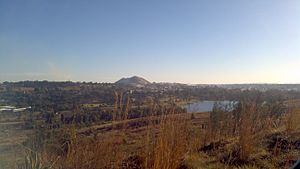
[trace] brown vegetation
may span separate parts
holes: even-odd
[[[207,113],[184,114],[176,114],[176,112],[171,110],[159,115],[155,114],[157,106],[152,102],[150,104],[153,112],[150,116],[132,121],[126,119],[130,104],[129,98],[125,101],[125,105],[121,104],[123,96],[116,93],[116,97],[114,121],[108,130],[92,130],[89,132],[78,132],[75,127],[64,130],[51,141],[55,148],[51,147],[49,143],[45,144],[44,148],[39,150],[39,154],[42,158],[37,158],[41,166],[46,167],[70,169],[77,169],[84,168],[89,169],[116,168],[128,169],[132,168],[149,169],[203,168],[288,168],[294,163],[300,153],[300,144],[299,129],[295,120],[299,118],[299,110],[287,108],[283,114],[278,114],[282,107],[277,104],[270,105],[253,102],[241,102],[237,104],[234,110],[219,109],[217,108],[207,116]]]

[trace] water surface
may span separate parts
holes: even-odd
[[[185,106],[184,107],[188,113],[201,112],[211,112],[213,109],[215,104],[216,104],[220,107],[226,108],[228,110],[232,110],[234,105],[238,102],[235,101],[198,101],[200,102],[196,102],[188,104]]]

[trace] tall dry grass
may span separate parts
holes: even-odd
[[[208,139],[205,140],[206,144],[201,149],[201,151],[207,153],[226,166],[242,166],[255,165],[259,166],[258,168],[265,166],[263,165],[269,166],[266,168],[287,168],[291,165],[293,160],[297,159],[297,152],[299,157],[299,152],[297,149],[299,138],[299,132],[300,112],[296,105],[291,105],[289,101],[285,102],[261,102],[242,101],[234,111],[230,112],[226,112],[218,110],[210,114],[209,124],[209,128],[206,133]]]
[[[185,114],[183,115],[179,114],[175,114],[173,112],[159,116],[157,120],[157,124],[151,123],[148,127],[146,136],[145,141],[145,148],[142,154],[145,160],[143,168],[150,169],[174,169],[178,168],[183,165],[184,159],[189,151],[190,147],[189,140],[189,125],[188,118],[190,117]]]
[[[295,107],[297,106],[293,106],[289,108],[285,116],[285,121],[286,131],[289,133],[291,133],[298,130],[300,126],[300,110]]]
[[[220,145],[224,144],[228,144],[228,142],[234,143],[236,144],[225,147],[221,147],[224,149],[224,154],[220,156],[222,161],[229,164],[234,163],[246,163],[250,161],[250,157],[258,151],[261,146],[262,139],[266,136],[270,129],[269,123],[272,123],[274,119],[271,115],[270,110],[265,108],[262,104],[257,104],[256,102],[246,101],[241,101],[236,107],[233,111],[226,111],[217,109],[213,111],[210,115],[209,124],[209,128],[206,134],[208,139],[204,140],[212,145],[213,149],[218,149],[219,147],[215,147],[215,144]]]
[[[72,168],[76,169],[83,168],[89,169],[104,168],[131,168],[134,166],[138,168],[153,169],[175,169],[180,167],[183,163],[185,157],[189,149],[189,125],[188,123],[189,115],[177,114],[173,111],[170,112],[167,112],[162,115],[156,116],[154,111],[150,117],[149,115],[144,137],[139,146],[142,149],[134,151],[134,154],[129,154],[126,151],[126,143],[122,142],[125,137],[126,127],[126,123],[124,123],[122,129],[119,128],[111,133],[111,135],[105,135],[97,136],[92,139],[81,139],[80,141],[76,141],[76,137],[69,144],[67,153],[60,165],[67,169]],[[118,111],[115,112],[116,116],[116,119],[123,120],[127,117],[130,102],[127,100],[125,109],[121,109],[122,104],[118,104]],[[122,98],[121,94],[118,98]],[[133,156],[141,160],[135,158],[131,158]]]
[[[249,160],[249,156],[256,150],[254,150],[257,146],[257,141],[255,138],[255,134],[257,131],[255,130],[256,126],[258,123],[257,119],[255,118],[256,108],[255,104],[249,104],[245,105],[244,103],[242,110],[240,118],[239,128],[239,134],[238,145],[239,147],[238,152],[239,159],[243,161],[247,161]]]
[[[208,119],[208,129],[200,129],[192,125],[191,121],[195,120],[196,116],[192,117],[188,114],[178,114],[173,110],[167,109],[161,114],[162,107],[152,101],[148,105],[151,109],[150,115],[142,120],[138,128],[137,138],[131,137],[133,131],[136,132],[129,123],[127,119],[130,109],[130,97],[117,92],[116,93],[115,111],[113,113],[113,120],[111,130],[103,133],[94,131],[92,136],[79,135],[74,127],[63,131],[69,136],[56,144],[60,145],[59,152],[48,151],[40,153],[44,157],[40,158],[43,167],[49,160],[53,169],[78,169],[82,168],[89,169],[98,169],[107,168],[116,169],[120,168],[125,169],[133,168],[148,169],[175,169],[185,166],[185,160],[190,154],[199,151],[200,146],[213,144],[212,149],[215,153],[211,153],[217,161],[228,166],[248,164],[253,160],[253,155],[257,153],[262,145],[261,143],[263,139],[274,127],[278,127],[278,124],[284,124],[287,132],[292,132],[299,129],[299,111],[296,109],[291,109],[283,116],[284,123],[276,122],[282,118],[272,115],[272,111],[277,111],[277,109],[267,107],[255,102],[241,102],[234,111],[215,110]],[[132,142],[135,145],[129,145],[128,142]],[[158,108],[161,110],[158,115]]]
[[[130,108],[130,99],[128,95],[126,100],[123,94],[116,92],[115,110],[113,113],[112,129],[108,132],[100,133],[93,131],[91,136],[87,136],[79,134],[74,124],[68,129],[63,129],[60,134],[56,136],[55,140],[51,141],[55,148],[47,145],[40,154],[41,166],[48,166],[51,162],[51,168],[56,169],[100,169],[107,168],[116,169],[120,168],[125,169],[135,168],[152,169],[174,169],[178,168],[184,164],[184,160],[189,150],[189,133],[190,127],[189,122],[190,116],[186,114],[178,114],[173,110],[157,115],[158,106],[152,102],[148,105],[152,107],[152,112],[147,119],[146,126],[141,126],[140,136],[141,140],[132,140],[137,138],[127,137],[131,130],[129,124],[127,124],[127,119]],[[136,145],[128,145],[128,142],[136,142]]]

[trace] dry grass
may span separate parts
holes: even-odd
[[[189,148],[189,127],[186,116],[172,114],[163,115],[160,117],[158,125],[158,131],[152,135],[149,134],[156,131],[148,131],[155,129],[155,126],[148,126],[148,129],[145,141],[145,148],[143,156],[144,156],[145,160],[144,164],[144,168],[155,169],[172,169],[177,168],[182,165],[185,157],[188,152]]]
[[[290,133],[298,130],[300,125],[300,110],[294,107],[292,107],[292,109],[291,107],[287,113],[286,112],[285,121],[286,130],[289,134]]]
[[[269,166],[272,168],[287,168],[291,165],[291,161],[295,160],[297,156],[290,156],[295,149],[296,148],[291,145],[297,143],[297,139],[292,141],[290,137],[293,132],[299,131],[298,121],[299,117],[297,111],[291,109],[288,111],[283,113],[284,118],[281,116],[273,116],[274,111],[279,110],[272,107],[268,107],[256,103],[248,102],[241,102],[238,108],[239,111],[227,112],[218,111],[211,113],[209,120],[209,128],[206,132],[207,138],[204,145],[200,150],[208,153],[212,158],[216,158],[215,164],[219,162],[224,164],[223,169],[226,165],[233,166],[251,166],[255,168],[260,168],[264,166]],[[276,132],[280,132],[283,125],[286,127],[287,135],[278,138],[281,140],[270,143],[264,143],[266,139],[274,139],[269,137],[273,135]],[[284,156],[285,161],[281,161],[273,157],[275,155],[279,157]],[[266,149],[266,144],[270,147],[274,147],[270,149]],[[296,150],[296,154],[300,154],[300,152]],[[280,149],[281,146],[285,149]],[[277,152],[274,155],[273,152]]]
[[[129,97],[123,104],[123,95],[116,93],[116,98],[114,118],[110,131],[101,132],[93,131],[90,136],[83,135],[78,133],[74,127],[64,131],[69,135],[63,142],[60,142],[60,152],[47,150],[41,153],[42,157],[42,166],[47,166],[51,165],[53,169],[78,169],[82,168],[89,169],[96,169],[109,168],[116,169],[120,168],[125,169],[133,168],[148,169],[160,169],[193,168],[288,168],[300,153],[292,147],[300,139],[296,133],[294,138],[282,136],[274,136],[274,131],[279,132],[278,128],[285,127],[288,136],[299,131],[298,119],[299,115],[299,111],[295,109],[291,109],[285,114],[283,118],[271,116],[271,110],[256,104],[252,102],[242,103],[237,111],[233,112],[219,112],[208,117],[208,114],[194,114],[192,119],[190,114],[177,114],[173,111],[165,112],[161,115],[155,115],[156,107],[154,103],[150,103],[153,112],[149,117],[143,118],[142,124],[135,128],[130,125],[127,116],[130,109],[130,101]],[[264,142],[277,138],[272,142]]]
[[[133,137],[133,130],[127,123],[128,112],[130,109],[130,99],[128,98],[123,105],[123,94],[116,93],[115,111],[113,117],[112,127],[109,132],[101,133],[94,132],[89,136],[79,134],[74,126],[68,129],[64,129],[62,134],[58,135],[52,142],[56,145],[54,148],[49,145],[35,155],[39,154],[40,166],[50,166],[54,169],[79,169],[83,168],[88,169],[92,169],[113,168],[111,169],[126,168],[163,169],[176,169],[183,165],[186,157],[190,149],[190,124],[189,126],[190,116],[186,114],[177,114],[174,111],[166,112],[162,115],[155,115],[156,106],[152,102],[153,109],[153,113],[149,116],[145,127],[140,127],[140,131]],[[120,121],[125,123],[117,123]]]

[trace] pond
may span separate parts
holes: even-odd
[[[5,111],[16,112],[20,112],[24,111],[28,109],[31,109],[31,106],[27,107],[17,108],[14,106],[0,106],[0,112]]]
[[[226,107],[227,110],[233,110],[235,104],[237,104],[237,102],[235,101],[200,101],[192,103],[191,103],[184,106],[184,107],[188,113],[203,112],[211,112],[213,109],[216,102],[220,107]]]

